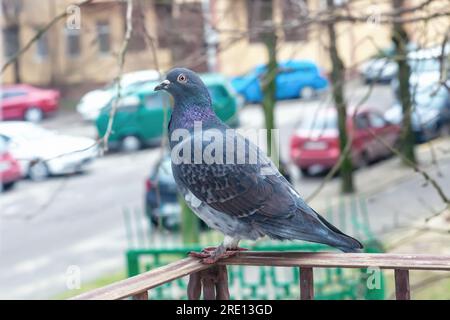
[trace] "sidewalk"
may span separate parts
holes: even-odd
[[[430,184],[426,184],[421,174],[403,164],[397,156],[390,159],[382,161],[363,170],[356,170],[355,175],[355,181],[357,192],[351,196],[340,196],[340,179],[337,177],[328,182],[322,190],[310,203],[318,212],[323,212],[329,203],[336,203],[339,198],[345,197],[360,196],[366,199],[370,220],[375,233],[381,235],[392,229],[408,226],[416,220],[422,219],[442,210],[445,206],[435,190]],[[419,161],[420,167],[427,171],[450,197],[450,158],[450,138],[441,138],[432,142],[418,146],[416,150]],[[438,174],[437,166],[433,164],[433,151],[441,174]],[[311,191],[301,193],[307,198]],[[296,186],[301,190],[301,185]]]

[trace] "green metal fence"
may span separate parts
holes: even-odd
[[[200,237],[200,244],[190,245],[182,245],[179,234],[153,229],[139,210],[132,211],[126,209],[124,213],[129,244],[129,248],[126,253],[129,277],[185,257],[189,251],[199,251],[205,246],[216,245],[221,242],[221,237],[218,233],[213,231],[203,232]],[[285,267],[266,267],[228,266],[230,295],[232,299],[295,299],[299,297],[299,268]],[[335,269],[316,269],[314,275],[315,299],[383,299],[385,296],[383,272],[361,269]],[[365,245],[365,252],[382,252],[382,247],[376,240],[370,230],[370,225],[364,198],[359,198],[352,197],[339,200],[334,206],[330,204],[326,214],[327,219],[345,232],[350,233],[363,241]],[[262,240],[255,242],[242,242],[241,246],[257,251],[329,251],[331,247],[299,241],[284,242],[268,240]],[[149,291],[152,299],[186,299],[187,278],[182,278]],[[367,284],[371,277],[378,277],[376,286]]]

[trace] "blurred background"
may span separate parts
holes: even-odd
[[[188,251],[220,243],[222,237],[198,220],[178,197],[165,142],[171,102],[170,97],[152,90],[173,66],[189,67],[199,73],[211,93],[214,111],[231,127],[242,129],[279,129],[277,145],[280,169],[312,207],[344,231],[361,239],[369,252],[449,254],[450,214],[450,95],[449,91],[450,13],[447,1],[407,0],[378,1],[364,0],[80,0],[1,0],[1,29],[0,176],[0,299],[60,299],[128,277],[186,256]],[[287,299],[298,297],[298,268],[229,267],[231,298]],[[332,269],[315,273],[316,297],[323,299],[387,299],[393,296],[392,276],[379,272],[376,283],[369,286],[367,270],[347,271]],[[448,273],[411,271],[412,298],[450,299],[450,281]],[[332,249],[302,242],[276,242],[265,239],[243,245],[254,250],[322,251]],[[186,280],[181,279],[154,290],[150,295],[157,298],[185,298]]]

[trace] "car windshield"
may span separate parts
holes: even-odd
[[[22,96],[26,95],[26,91],[25,90],[13,89],[5,89],[1,91],[0,96],[1,94],[1,99],[13,98],[14,97]]]
[[[37,126],[29,124],[23,125],[11,129],[13,130],[0,130],[2,132],[7,136],[11,137],[12,139],[31,140],[38,140],[46,138],[55,134],[53,132]]]
[[[439,71],[439,62],[435,59],[421,59],[417,60],[412,60],[410,63],[412,71],[416,73],[422,73],[426,72]]]
[[[5,138],[1,136],[0,137],[0,155],[1,155],[7,151],[7,148],[8,144],[6,138]]]
[[[208,87],[208,90],[210,94],[213,101],[215,101],[223,99],[227,97],[227,95],[226,91],[224,87],[217,85],[212,86]]]
[[[129,78],[122,78],[121,81],[121,88],[125,89],[128,87],[144,83],[144,80],[133,78],[127,77]],[[114,81],[105,86],[104,89],[107,90],[115,90],[116,88],[116,82]]]
[[[445,101],[448,97],[448,93],[446,89],[447,88],[442,87],[434,94],[432,93],[435,93],[427,89],[427,92],[421,92],[419,91],[415,94],[414,99],[416,106],[416,107],[423,108],[435,107],[438,108],[443,105],[444,105]]]
[[[164,182],[171,182],[174,180],[172,170],[171,162],[171,158],[169,157],[168,157],[163,160],[158,169],[158,176],[159,181]]]
[[[144,85],[145,84],[151,81],[154,81],[158,79],[158,73],[155,71],[137,71],[139,72],[134,72],[126,74],[123,75],[121,79],[121,87],[124,88]],[[105,86],[104,89],[109,90],[114,89],[115,87],[115,81],[113,81]]]
[[[331,129],[336,129],[337,122],[336,119],[336,113],[332,110],[325,110],[320,112],[312,114],[306,118],[301,122],[300,129],[311,131],[321,131]]]

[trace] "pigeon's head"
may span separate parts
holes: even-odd
[[[154,91],[160,90],[164,90],[171,94],[174,98],[177,101],[196,99],[206,99],[210,100],[209,93],[205,85],[198,75],[193,71],[186,68],[174,68],[168,72],[165,80],[155,87]]]

